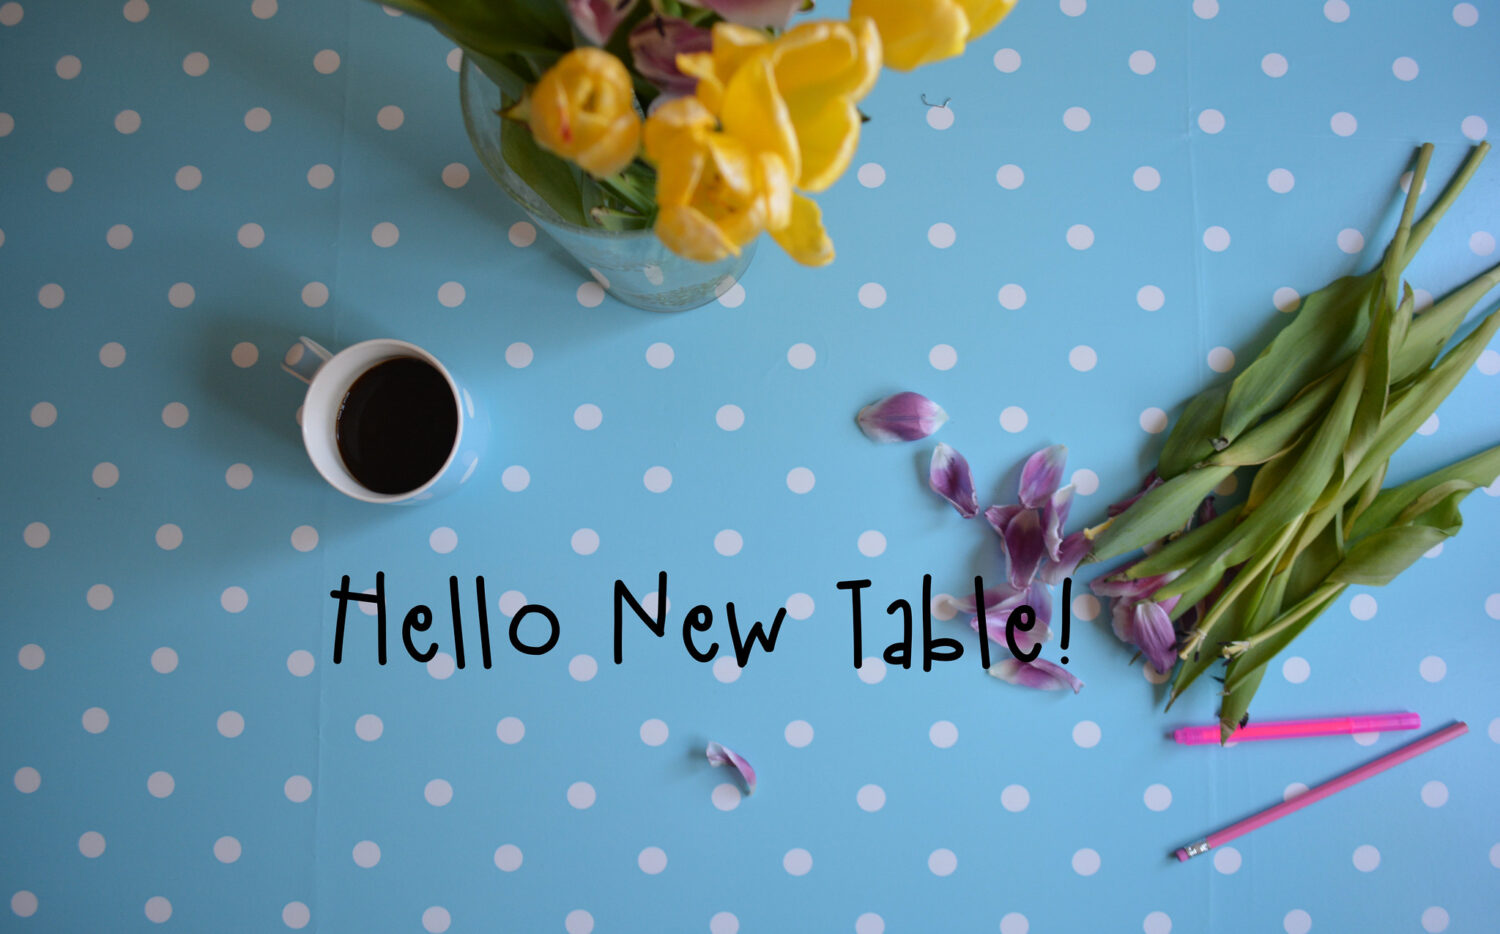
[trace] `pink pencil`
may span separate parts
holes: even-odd
[[[1235,730],[1230,737],[1231,742],[1405,730],[1420,728],[1420,717],[1417,713],[1404,712],[1395,714],[1363,715],[1254,723]],[[1172,734],[1178,744],[1219,744],[1221,736],[1219,724],[1207,726],[1193,726],[1177,728]]]
[[[1176,850],[1176,856],[1179,861],[1184,861],[1272,822],[1294,811],[1307,806],[1440,745],[1469,731],[1466,723],[1460,721],[1384,755],[1347,773],[1313,788],[1299,796],[1274,806],[1210,835],[1206,839]]]

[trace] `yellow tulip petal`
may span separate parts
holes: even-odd
[[[783,95],[790,96],[802,91],[826,95],[847,93],[853,89],[853,67],[856,61],[857,49],[853,33],[845,24],[828,21],[814,21],[794,27],[777,40],[773,52],[777,85]]]
[[[851,17],[867,16],[874,20],[879,32],[884,65],[904,71],[961,54],[970,29],[966,13],[954,0],[851,0]]]
[[[647,157],[654,161],[660,161],[666,152],[678,147],[691,144],[691,140],[712,130],[716,122],[714,116],[696,97],[684,97],[665,102],[654,110],[645,122],[643,134],[644,147]]]
[[[966,40],[971,42],[991,30],[1014,8],[1016,0],[956,0],[964,9],[969,22],[969,34]]]
[[[636,114],[632,112],[618,116],[609,127],[599,134],[594,144],[580,151],[575,158],[578,165],[594,176],[601,177],[617,174],[632,162],[639,147],[641,132],[641,122]]]
[[[697,98],[710,113],[717,114],[721,108],[724,89],[724,84],[718,76],[712,55],[709,51],[699,53],[679,53],[676,58],[677,67],[683,74],[697,79],[695,94]]]
[[[684,206],[690,203],[703,175],[707,160],[706,148],[701,145],[676,148],[665,153],[659,161],[657,174],[656,193],[658,205],[663,208],[670,206]]]
[[[792,202],[792,180],[782,159],[773,153],[764,152],[758,154],[761,196],[764,206],[766,229],[774,231],[783,228],[791,222]]]
[[[857,102],[863,99],[873,87],[878,76],[882,63],[882,50],[881,39],[875,21],[868,17],[852,17],[849,24],[855,38],[857,50],[854,72],[853,88],[848,92],[851,99]]]
[[[731,77],[751,55],[763,50],[770,42],[766,32],[726,22],[718,22],[712,28],[712,56],[720,80],[727,85]]]
[[[784,159],[793,178],[799,176],[801,165],[796,135],[787,106],[777,90],[772,61],[767,57],[758,57],[746,62],[734,75],[727,86],[720,118],[725,132],[740,139],[752,150],[773,152]]]
[[[725,236],[723,232],[708,218],[700,212],[688,206],[675,205],[661,207],[653,229],[659,239],[675,253],[688,259],[703,262],[714,262],[732,254],[739,255],[739,247]]]
[[[791,220],[787,226],[771,232],[773,237],[796,262],[809,266],[825,266],[835,258],[833,246],[822,224],[820,208],[812,199],[793,193]]]
[[[829,98],[815,105],[815,109],[803,112],[793,111],[793,120],[802,157],[801,173],[797,180],[797,187],[810,192],[819,192],[831,186],[848,167],[859,141],[861,120],[857,107],[849,98]]]
[[[739,199],[749,199],[755,189],[754,162],[749,151],[742,142],[722,132],[706,137],[706,145],[711,163],[711,168],[718,173],[719,179],[731,194]]]

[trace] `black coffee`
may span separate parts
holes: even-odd
[[[418,488],[439,472],[451,452],[458,429],[458,409],[451,388],[442,374],[427,362],[410,356],[384,361],[362,374],[347,390],[336,419],[337,448],[349,473],[364,487],[381,494],[400,494]]]

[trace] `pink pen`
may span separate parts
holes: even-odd
[[[1307,806],[1436,747],[1467,732],[1467,725],[1460,721],[1384,755],[1338,777],[1210,835],[1205,839],[1178,849],[1175,854],[1178,861],[1183,861],[1268,824],[1291,812]]]
[[[1256,723],[1235,730],[1230,737],[1231,742],[1405,730],[1420,729],[1420,717],[1417,713],[1404,712],[1391,714],[1365,715]],[[1171,734],[1178,744],[1219,744],[1221,735],[1219,724],[1208,726],[1193,726],[1178,728]]]

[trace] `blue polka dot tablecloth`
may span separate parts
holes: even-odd
[[[961,59],[879,79],[855,165],[821,201],[839,256],[828,269],[801,269],[767,243],[744,277],[711,305],[677,316],[640,312],[613,301],[491,184],[467,142],[457,100],[457,51],[426,25],[362,0],[7,0],[0,7],[0,280],[6,351],[1,373],[0,874],[3,931],[644,932],[1493,932],[1500,907],[1499,487],[1465,502],[1466,529],[1385,589],[1354,588],[1274,664],[1251,710],[1257,720],[1411,709],[1429,730],[1465,719],[1465,737],[1184,865],[1170,851],[1405,743],[1408,733],[1210,747],[1174,746],[1169,728],[1214,720],[1213,691],[1197,687],[1171,712],[1082,584],[1074,591],[1071,662],[1083,692],[1031,692],[984,675],[968,628],[937,598],[1001,570],[996,538],[927,491],[924,465],[937,439],[966,454],[986,502],[1012,502],[1019,463],[1045,444],[1067,443],[1080,523],[1134,490],[1186,398],[1245,363],[1300,296],[1377,258],[1396,222],[1400,179],[1420,141],[1436,143],[1428,200],[1500,116],[1500,3],[1318,0],[1027,1]],[[308,463],[295,421],[304,388],[277,365],[302,334],[335,349],[375,336],[412,340],[447,362],[494,413],[490,452],[459,493],[405,510],[370,506],[334,493]],[[1500,161],[1489,159],[1409,272],[1425,303],[1500,259]],[[1492,347],[1391,465],[1400,480],[1491,446],[1500,434],[1500,354]],[[933,634],[962,639],[966,656],[928,671],[852,663],[848,579],[867,579],[866,655],[900,636],[887,602],[920,602],[932,574]],[[931,443],[874,445],[853,424],[859,407],[899,389],[926,393],[952,416]],[[379,666],[371,604],[350,603],[342,663],[332,663],[340,581],[370,591],[383,574],[390,659]],[[668,573],[665,638],[627,615],[615,664],[612,605],[617,578],[653,612],[659,572]],[[544,603],[558,617],[558,644],[543,656],[515,651],[506,631],[523,605]],[[787,611],[774,653],[733,660],[726,602],[744,627]],[[416,604],[433,607],[435,658],[415,663],[401,645],[401,619]],[[695,604],[713,608],[714,661],[689,658],[678,630]],[[760,774],[754,795],[704,757],[711,740],[744,754]],[[479,664],[475,577],[483,576],[494,664]],[[458,667],[448,578],[455,576],[468,659]],[[535,645],[547,627],[532,613],[517,633]]]

